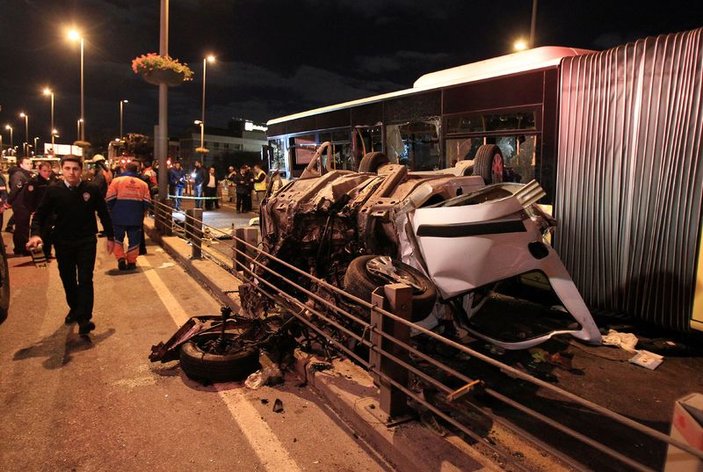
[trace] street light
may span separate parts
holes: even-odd
[[[28,135],[29,135],[28,130],[28,116],[26,113],[22,112],[19,115],[20,118],[24,118],[25,122],[25,136],[24,151],[24,155],[28,157],[28,150],[29,146]]]
[[[83,119],[79,118],[77,121],[77,140],[81,140],[81,132],[82,128],[81,126],[83,122]]]
[[[201,120],[195,120],[194,123],[195,124],[200,126],[200,145],[197,149],[196,147],[196,152],[205,154],[207,151],[204,146],[204,122]]]
[[[51,122],[51,140],[52,150],[54,146],[54,93],[50,88],[46,87],[45,89],[44,87],[43,94],[46,96],[50,96],[51,110],[51,116],[50,114]]]
[[[202,104],[201,119],[200,121],[204,124],[202,125],[204,128],[205,118],[205,112],[206,80],[207,64],[208,62],[213,63],[215,62],[215,58],[213,55],[209,55],[203,59],[203,72],[202,95]],[[202,138],[201,140],[201,147],[203,147]]]
[[[123,132],[124,114],[124,104],[129,103],[128,100],[124,99],[120,100],[119,104],[120,108],[120,132],[119,136],[121,140],[124,136]]]
[[[7,124],[5,127],[5,129],[9,130],[10,140],[10,148],[11,150],[14,146],[13,141],[13,128],[11,125]]]
[[[38,140],[41,138],[37,137],[34,137],[34,154],[37,155],[38,155]]]
[[[74,29],[73,29],[68,32],[68,39],[72,41],[80,41],[80,96],[80,122],[84,123],[85,114],[84,101],[84,39],[80,32]],[[80,129],[80,141],[85,141],[85,126],[83,125]]]

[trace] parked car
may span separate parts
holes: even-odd
[[[389,163],[383,154],[375,152],[364,156],[357,172],[331,169],[331,157],[325,163],[322,145],[300,178],[291,182],[265,200],[260,213],[261,238],[264,251],[306,272],[369,301],[374,288],[399,280],[413,287],[412,319],[430,326],[443,319],[506,349],[524,349],[538,344],[557,334],[568,334],[588,343],[601,343],[599,330],[556,252],[545,240],[556,222],[535,203],[545,195],[536,180],[526,184],[502,182],[504,170],[501,151],[496,145],[483,145],[472,161],[460,161],[455,167],[431,172],[409,172],[405,166]],[[309,290],[318,290],[307,278],[266,256],[263,264]],[[273,281],[281,289],[305,300],[304,293],[259,266],[256,276]],[[255,311],[267,302],[261,297],[243,297],[245,308]],[[342,307],[348,302],[335,300]]]

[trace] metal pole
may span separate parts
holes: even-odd
[[[10,148],[12,149],[14,147],[13,138],[13,128],[11,127],[9,127],[10,137]]]
[[[123,110],[124,100],[120,100],[120,128],[119,137],[121,140],[124,135],[123,132]]]
[[[203,58],[203,73],[202,96],[202,101],[201,124],[201,147],[203,147],[203,141],[204,135],[203,131],[205,122],[205,103],[206,81],[206,70],[207,58]]]
[[[532,12],[531,19],[530,42],[530,48],[534,48],[535,46],[536,23],[537,12],[537,8],[538,0],[533,0]]]
[[[50,95],[51,109],[51,129],[50,131],[51,135],[51,139],[52,151],[53,153],[54,147],[54,98],[54,94],[52,91]]]
[[[200,147],[203,148],[204,146],[204,124],[201,120],[200,127],[200,132],[201,136],[200,143]]]
[[[80,80],[81,94],[80,113],[80,117],[84,125],[80,127],[80,140],[85,142],[85,120],[84,97],[84,39],[81,35],[80,42],[80,71],[81,75]]]
[[[159,86],[159,103],[158,156],[159,170],[158,175],[159,193],[159,197],[162,202],[167,201],[167,168],[168,138],[168,89],[166,84],[162,83]],[[169,15],[169,0],[161,0],[160,19],[160,56],[168,56]]]
[[[25,119],[25,141],[24,156],[28,156],[29,145],[28,136],[28,116],[26,113],[24,117]]]

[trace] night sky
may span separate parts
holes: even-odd
[[[170,55],[188,63],[196,74],[194,81],[169,90],[169,133],[175,137],[201,115],[202,59],[207,52],[217,55],[218,63],[207,66],[207,121],[209,126],[224,127],[232,116],[261,122],[283,115],[351,99],[407,88],[422,74],[512,52],[514,38],[529,35],[532,1],[406,0],[170,0]],[[17,116],[21,110],[29,114],[30,137],[49,138],[49,99],[41,94],[43,86],[51,86],[56,94],[56,125],[62,136],[60,142],[74,141],[79,110],[79,46],[65,40],[66,27],[74,25],[82,30],[86,39],[86,139],[97,144],[119,135],[119,99],[129,99],[125,109],[125,131],[151,134],[158,114],[157,87],[147,84],[130,70],[131,59],[143,53],[158,52],[160,1],[154,0],[0,0],[0,125],[7,144],[6,122],[15,126],[15,143],[24,141],[24,120]],[[703,1],[587,1],[539,0],[536,44],[603,49],[650,35],[682,31],[703,26]]]

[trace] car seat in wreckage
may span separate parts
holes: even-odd
[[[544,191],[535,180],[525,185],[509,183],[491,185],[469,195],[460,196],[434,206],[416,209],[412,217],[413,230],[429,275],[445,300],[467,293],[479,287],[533,271],[541,271],[547,276],[554,292],[567,310],[580,325],[580,329],[553,331],[538,337],[517,342],[502,342],[470,329],[473,334],[507,349],[525,349],[543,342],[557,334],[569,334],[587,343],[600,344],[601,335],[590,313],[569,274],[554,249],[543,241],[542,230],[554,223],[535,203],[544,196]],[[506,195],[492,200],[482,201],[481,196],[491,192]]]

